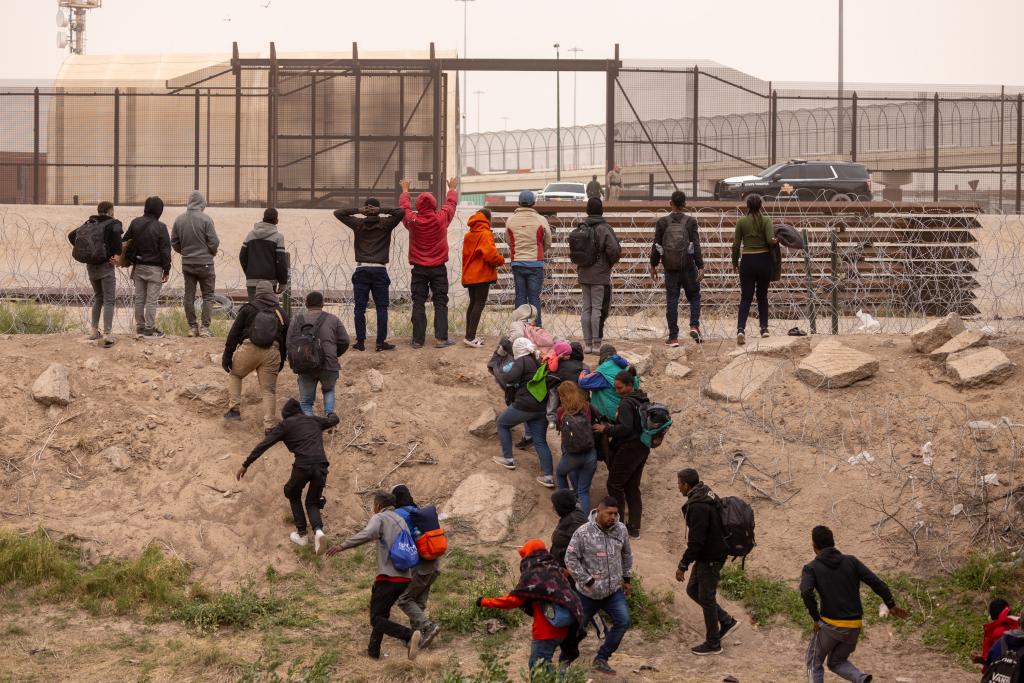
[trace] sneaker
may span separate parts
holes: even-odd
[[[548,425],[548,430],[555,430],[557,429],[557,425],[553,422],[549,422]]]
[[[137,328],[135,335],[137,339],[143,339],[145,336],[145,330],[140,328],[138,330]]]
[[[435,344],[435,348],[440,349],[447,348],[452,346],[456,344],[456,342],[450,339],[443,340],[437,340]]]
[[[627,527],[627,531],[630,538],[638,539],[640,536],[640,530],[636,528]]]
[[[147,330],[144,334],[145,338],[151,339],[164,338],[165,334],[157,328],[153,328],[152,330]]]
[[[616,670],[612,668],[606,660],[600,658],[596,658],[593,660],[592,667],[593,671],[607,675],[616,675]]]
[[[380,652],[374,652],[368,649],[366,653],[368,657],[374,660],[380,660],[381,656]]]
[[[722,650],[721,645],[711,645],[706,642],[692,648],[691,651],[694,655],[701,656],[716,655],[721,654]]]
[[[515,470],[516,466],[515,461],[511,458],[506,458],[499,456],[495,456],[497,457],[492,458],[493,462],[502,466],[510,470]]]
[[[737,334],[736,339],[736,343],[741,346],[745,344],[745,336],[744,332],[740,331]]]
[[[353,344],[351,348],[357,351],[365,351],[365,345],[364,341],[358,341],[354,344]]]
[[[679,345],[679,340],[675,338],[671,338],[665,342],[666,346],[673,348],[678,348],[680,344]]]
[[[520,450],[528,450],[532,447],[533,443],[532,439],[527,437],[523,437],[520,441],[515,444],[515,447]]]
[[[462,340],[465,346],[472,348],[482,348],[484,344],[483,340],[477,338],[471,339],[473,340],[467,339]]]
[[[423,343],[414,341],[410,344],[413,349],[422,349],[423,347]]]
[[[109,333],[104,336],[102,344],[104,348],[109,348],[113,346],[116,342],[115,338]]]
[[[422,634],[422,639],[420,643],[420,649],[427,649],[431,643],[439,634],[441,629],[439,625],[435,623],[429,623],[425,628],[421,630]]]
[[[396,349],[395,345],[387,342],[383,342],[376,345],[375,350],[377,352],[388,351],[392,351]]]
[[[422,633],[419,631],[414,631],[410,639],[408,646],[408,658],[411,662],[416,659],[419,652],[422,639]]]
[[[317,529],[314,534],[314,550],[315,554],[319,554],[322,542],[325,537],[325,535],[322,529]]]
[[[308,543],[308,540],[305,534],[300,534],[296,531],[292,531],[290,535],[291,542],[301,547],[305,547]]]
[[[192,325],[189,329],[187,336],[192,338],[199,337],[200,335],[198,327]]]
[[[700,343],[702,342],[702,336],[698,327],[696,326],[691,326],[689,333],[690,336],[695,342]]]
[[[213,337],[212,331],[208,327],[204,326],[199,329],[198,336],[202,338],[209,338]]]
[[[767,330],[763,330],[759,333],[761,338],[766,338],[770,337],[769,331]]]
[[[552,476],[548,475],[543,475],[536,478],[536,481],[542,485],[548,488],[555,488],[555,483]]]
[[[723,641],[727,634],[733,633],[741,627],[742,623],[734,618],[729,623],[721,625],[719,639]]]
[[[88,336],[87,339],[91,341],[96,341],[102,338],[101,333],[97,330],[93,330]]]
[[[236,409],[230,409],[223,416],[224,420],[229,421],[237,421],[241,420],[240,412]]]

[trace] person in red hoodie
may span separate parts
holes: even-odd
[[[491,225],[491,212],[484,207],[468,219],[469,231],[464,237],[462,259],[462,284],[469,294],[469,304],[466,316],[466,331],[464,343],[472,348],[482,348],[484,344],[483,340],[477,337],[477,330],[487,299],[490,286],[497,281],[497,268],[505,263],[504,257],[496,250]]]
[[[540,539],[530,539],[519,548],[521,576],[516,587],[507,596],[492,598],[481,597],[476,600],[477,607],[497,609],[521,609],[533,617],[531,648],[529,662],[530,672],[538,663],[549,668],[555,650],[572,633],[574,638],[568,638],[567,645],[571,646],[575,641],[577,627],[583,620],[583,609],[579,597],[571,588],[561,566],[550,553]],[[568,665],[578,654],[578,650],[572,648],[568,653],[564,645],[560,661]],[[568,624],[557,626],[551,622],[564,623]]]
[[[983,640],[981,653],[972,653],[971,658],[974,663],[985,665],[987,661],[991,647],[1008,631],[1014,630],[1020,627],[1018,619],[1010,615],[1010,605],[1003,599],[997,598],[992,600],[989,606],[989,614],[992,621],[983,625]]]
[[[435,197],[428,192],[420,193],[416,200],[416,210],[412,211],[409,192],[411,181],[401,180],[400,207],[406,211],[402,221],[409,233],[409,261],[412,267],[411,284],[413,340],[412,347],[419,350],[424,345],[426,329],[426,318],[425,305],[429,294],[433,300],[434,310],[434,330],[437,348],[444,348],[453,344],[448,337],[448,277],[446,264],[449,256],[447,230],[456,213],[458,179],[452,177],[448,182],[448,192],[443,206],[438,209]]]

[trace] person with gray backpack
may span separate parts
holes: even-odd
[[[297,378],[301,411],[308,416],[312,416],[318,382],[322,389],[324,414],[328,415],[334,413],[335,397],[335,386],[340,373],[339,358],[349,349],[350,339],[344,326],[336,316],[323,310],[325,298],[321,292],[313,291],[306,295],[306,310],[293,316],[288,329],[287,341],[289,366]]]
[[[611,271],[621,256],[621,248],[615,232],[603,216],[603,204],[600,198],[592,197],[587,202],[587,216],[568,236],[570,259],[576,266],[583,299],[581,321],[585,352],[597,353],[602,343],[605,324],[610,312],[612,289]]]
[[[207,201],[201,192],[193,191],[188,199],[186,211],[178,216],[173,223],[171,238],[172,249],[180,254],[184,284],[183,306],[190,337],[212,337],[210,328],[216,281],[214,262],[220,243],[212,218],[204,212]],[[197,283],[202,295],[201,327],[197,326],[195,307],[195,296]]]
[[[674,348],[679,346],[678,310],[681,290],[685,294],[690,310],[689,322],[691,338],[698,343],[702,341],[700,329],[701,297],[701,282],[704,276],[704,269],[697,220],[683,212],[686,204],[686,194],[676,190],[671,196],[671,212],[657,220],[655,227],[655,235],[650,254],[650,272],[653,282],[658,283],[657,271],[659,264],[663,267],[666,296],[666,318],[668,329],[667,346]]]
[[[114,205],[108,201],[98,203],[96,215],[92,216],[81,226],[67,236],[72,246],[72,257],[77,261],[85,264],[88,278],[93,290],[93,295],[90,340],[102,341],[103,348],[108,348],[115,343],[112,334],[112,325],[115,306],[116,280],[114,265],[122,250],[122,223],[114,217]],[[101,312],[104,324],[103,335],[99,329]]]

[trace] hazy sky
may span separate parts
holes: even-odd
[[[837,0],[731,0],[727,2],[675,0],[613,2],[609,0],[475,0],[469,4],[468,55],[480,57],[554,57],[553,44],[582,49],[581,58],[609,58],[617,41],[624,59],[708,59],[775,81],[835,81],[837,56]],[[363,51],[426,48],[432,40],[441,49],[463,49],[463,5],[455,0],[268,0],[230,0],[104,0],[104,7],[89,13],[88,53],[229,52],[234,39],[243,51],[265,51],[272,39],[280,51],[344,51],[356,40]],[[846,0],[846,81],[1024,85],[1024,59],[1020,51],[1020,32],[1024,22],[1024,0]],[[0,0],[0,20],[7,30],[0,44],[0,79],[52,79],[67,53],[55,48],[56,0]],[[480,124],[484,130],[554,125],[556,80],[552,74],[476,74],[469,74],[469,91],[480,90]],[[577,118],[580,123],[603,120],[604,76],[579,74],[577,85]],[[573,76],[562,78],[562,124],[573,122]],[[477,130],[476,97],[470,97],[468,129]]]

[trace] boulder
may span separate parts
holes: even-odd
[[[665,347],[664,352],[664,357],[670,361],[678,361],[686,359],[688,351],[686,346],[680,346],[678,347]]]
[[[203,383],[199,383],[185,386],[178,394],[179,397],[189,401],[198,401],[210,407],[225,407],[227,403],[227,390],[222,386],[216,386]]]
[[[987,345],[987,339],[985,335],[978,331],[966,330],[958,334],[938,348],[929,353],[929,357],[935,360],[942,361],[952,354],[961,352],[973,348]]]
[[[1014,372],[1014,365],[1001,350],[991,347],[986,347],[977,350],[973,349],[949,355],[946,359],[945,368],[946,373],[954,385],[960,388],[967,388],[980,386],[988,384],[999,384],[1006,380]]]
[[[442,510],[450,517],[457,517],[472,526],[481,542],[500,542],[507,534],[512,514],[515,495],[514,486],[486,473],[475,473],[466,478],[458,487]]]
[[[665,375],[670,378],[679,379],[685,378],[691,373],[692,369],[689,367],[677,362],[673,361],[666,366]]]
[[[650,346],[633,351],[620,351],[619,355],[625,359],[636,368],[638,375],[644,376],[652,369],[653,363]]]
[[[132,460],[129,454],[123,449],[117,446],[111,446],[101,452],[101,457],[105,458],[109,463],[113,471],[117,472],[126,470],[130,468],[132,464]]]
[[[712,377],[704,392],[708,396],[715,399],[732,402],[743,401],[755,394],[762,386],[778,369],[778,362],[754,355],[744,355],[736,358]]]
[[[812,353],[799,364],[796,371],[797,377],[806,383],[819,388],[834,388],[845,387],[872,376],[878,371],[879,363],[877,359],[865,353],[847,347],[835,340],[828,339],[819,343]]]
[[[932,321],[914,331],[911,335],[911,341],[915,350],[921,353],[930,353],[938,348],[965,330],[965,325],[957,313],[951,313],[943,318]]]
[[[486,407],[469,427],[469,433],[480,438],[487,438],[495,436],[497,433],[496,425],[497,413],[492,407]]]
[[[755,354],[776,357],[796,358],[806,356],[810,351],[810,337],[806,336],[801,337],[793,336],[783,336],[779,337],[757,338],[729,353],[730,357]]]
[[[367,371],[367,382],[372,392],[382,392],[384,385],[384,376],[377,370],[372,368]]]
[[[31,393],[34,400],[47,406],[53,405],[66,406],[71,402],[71,392],[68,368],[60,363],[52,363],[37,378],[32,386]]]

